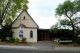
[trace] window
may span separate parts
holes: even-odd
[[[33,38],[33,31],[31,29],[30,34],[30,38]]]
[[[23,37],[23,30],[20,30],[19,33],[19,37]]]
[[[20,33],[23,33],[23,30],[20,30]]]
[[[25,15],[23,19],[25,20]]]

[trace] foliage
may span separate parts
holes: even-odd
[[[68,29],[57,29],[56,32],[54,28],[53,31],[51,33],[53,37],[61,39],[61,38],[64,39],[69,39],[73,40],[73,31]]]
[[[2,37],[6,38],[4,37],[12,37],[13,32],[12,31],[12,27],[9,25],[5,25],[5,27],[4,25],[2,29],[0,29],[0,38]]]
[[[26,40],[26,38],[24,36],[22,39],[22,43],[27,43]]]
[[[18,44],[20,41],[20,39],[18,38],[15,39],[15,44]]]
[[[68,16],[67,12],[68,13],[70,14],[73,13],[75,9],[76,10],[74,6],[75,6],[74,3],[69,0],[66,1],[62,4],[59,5],[57,9],[56,7],[56,14],[62,16],[60,15],[64,15]],[[69,13],[70,11],[71,13]],[[70,16],[71,16],[72,15],[70,15]]]
[[[59,26],[58,28],[58,22],[57,24],[52,26],[50,30],[50,34],[52,34],[50,36],[53,40],[55,36],[56,39],[57,38],[59,33],[58,34],[59,28],[58,30]]]
[[[14,43],[15,42],[15,38],[11,37],[10,37],[8,41],[9,42]]]
[[[80,38],[78,38],[76,42],[79,44],[80,44]]]
[[[23,9],[28,9],[27,4],[28,4],[28,0],[0,0],[0,25],[1,25],[4,19],[9,20],[10,22],[10,18],[14,18],[14,17],[17,13],[18,12]],[[8,21],[7,20],[7,22],[8,22]]]
[[[7,39],[2,37],[1,39],[0,37],[1,41],[2,42],[8,41],[7,40]]]
[[[0,41],[3,42],[11,42],[11,43],[15,42],[15,39],[11,37],[2,37],[1,39],[0,37]]]
[[[79,29],[78,25],[80,22],[80,17],[74,16],[80,12],[80,0],[76,0],[70,1],[72,0],[68,0],[66,1],[62,4],[59,5],[56,9],[56,15],[62,16],[63,15],[67,18],[65,19],[60,21],[61,25],[66,26],[70,26],[72,29],[74,37],[75,40],[77,36],[76,34],[78,29]]]
[[[0,43],[2,41],[0,38]]]

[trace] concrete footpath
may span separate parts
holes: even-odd
[[[11,49],[19,49],[32,50],[53,50],[54,47],[51,41],[40,41],[36,43],[32,43],[31,45],[25,46],[12,45],[0,45],[0,48],[4,48]]]
[[[51,51],[55,51],[53,50],[58,51],[80,51],[80,47],[55,47],[52,49],[47,49],[49,48],[45,49],[47,48],[43,49],[45,48],[41,49],[40,49],[36,47],[30,46],[14,46],[4,45],[0,45],[0,49],[17,49],[30,50],[42,50]]]
[[[11,46],[7,45],[0,45],[0,48],[7,49],[19,49],[30,50],[36,50],[37,48],[36,47],[28,46],[19,46],[11,45],[13,46],[9,45]]]
[[[55,47],[54,51],[55,50],[66,51],[80,51],[80,47]]]

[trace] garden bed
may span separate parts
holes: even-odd
[[[25,46],[30,46],[32,44],[30,43],[21,43],[21,42],[17,44],[8,42],[0,42],[0,45],[14,45]]]

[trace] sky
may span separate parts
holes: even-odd
[[[28,11],[31,16],[35,21],[38,25],[40,27],[38,28],[44,29],[48,29],[53,25],[55,25],[58,20],[55,15],[55,10],[59,4],[63,3],[65,0],[28,0],[29,2],[28,7]]]

